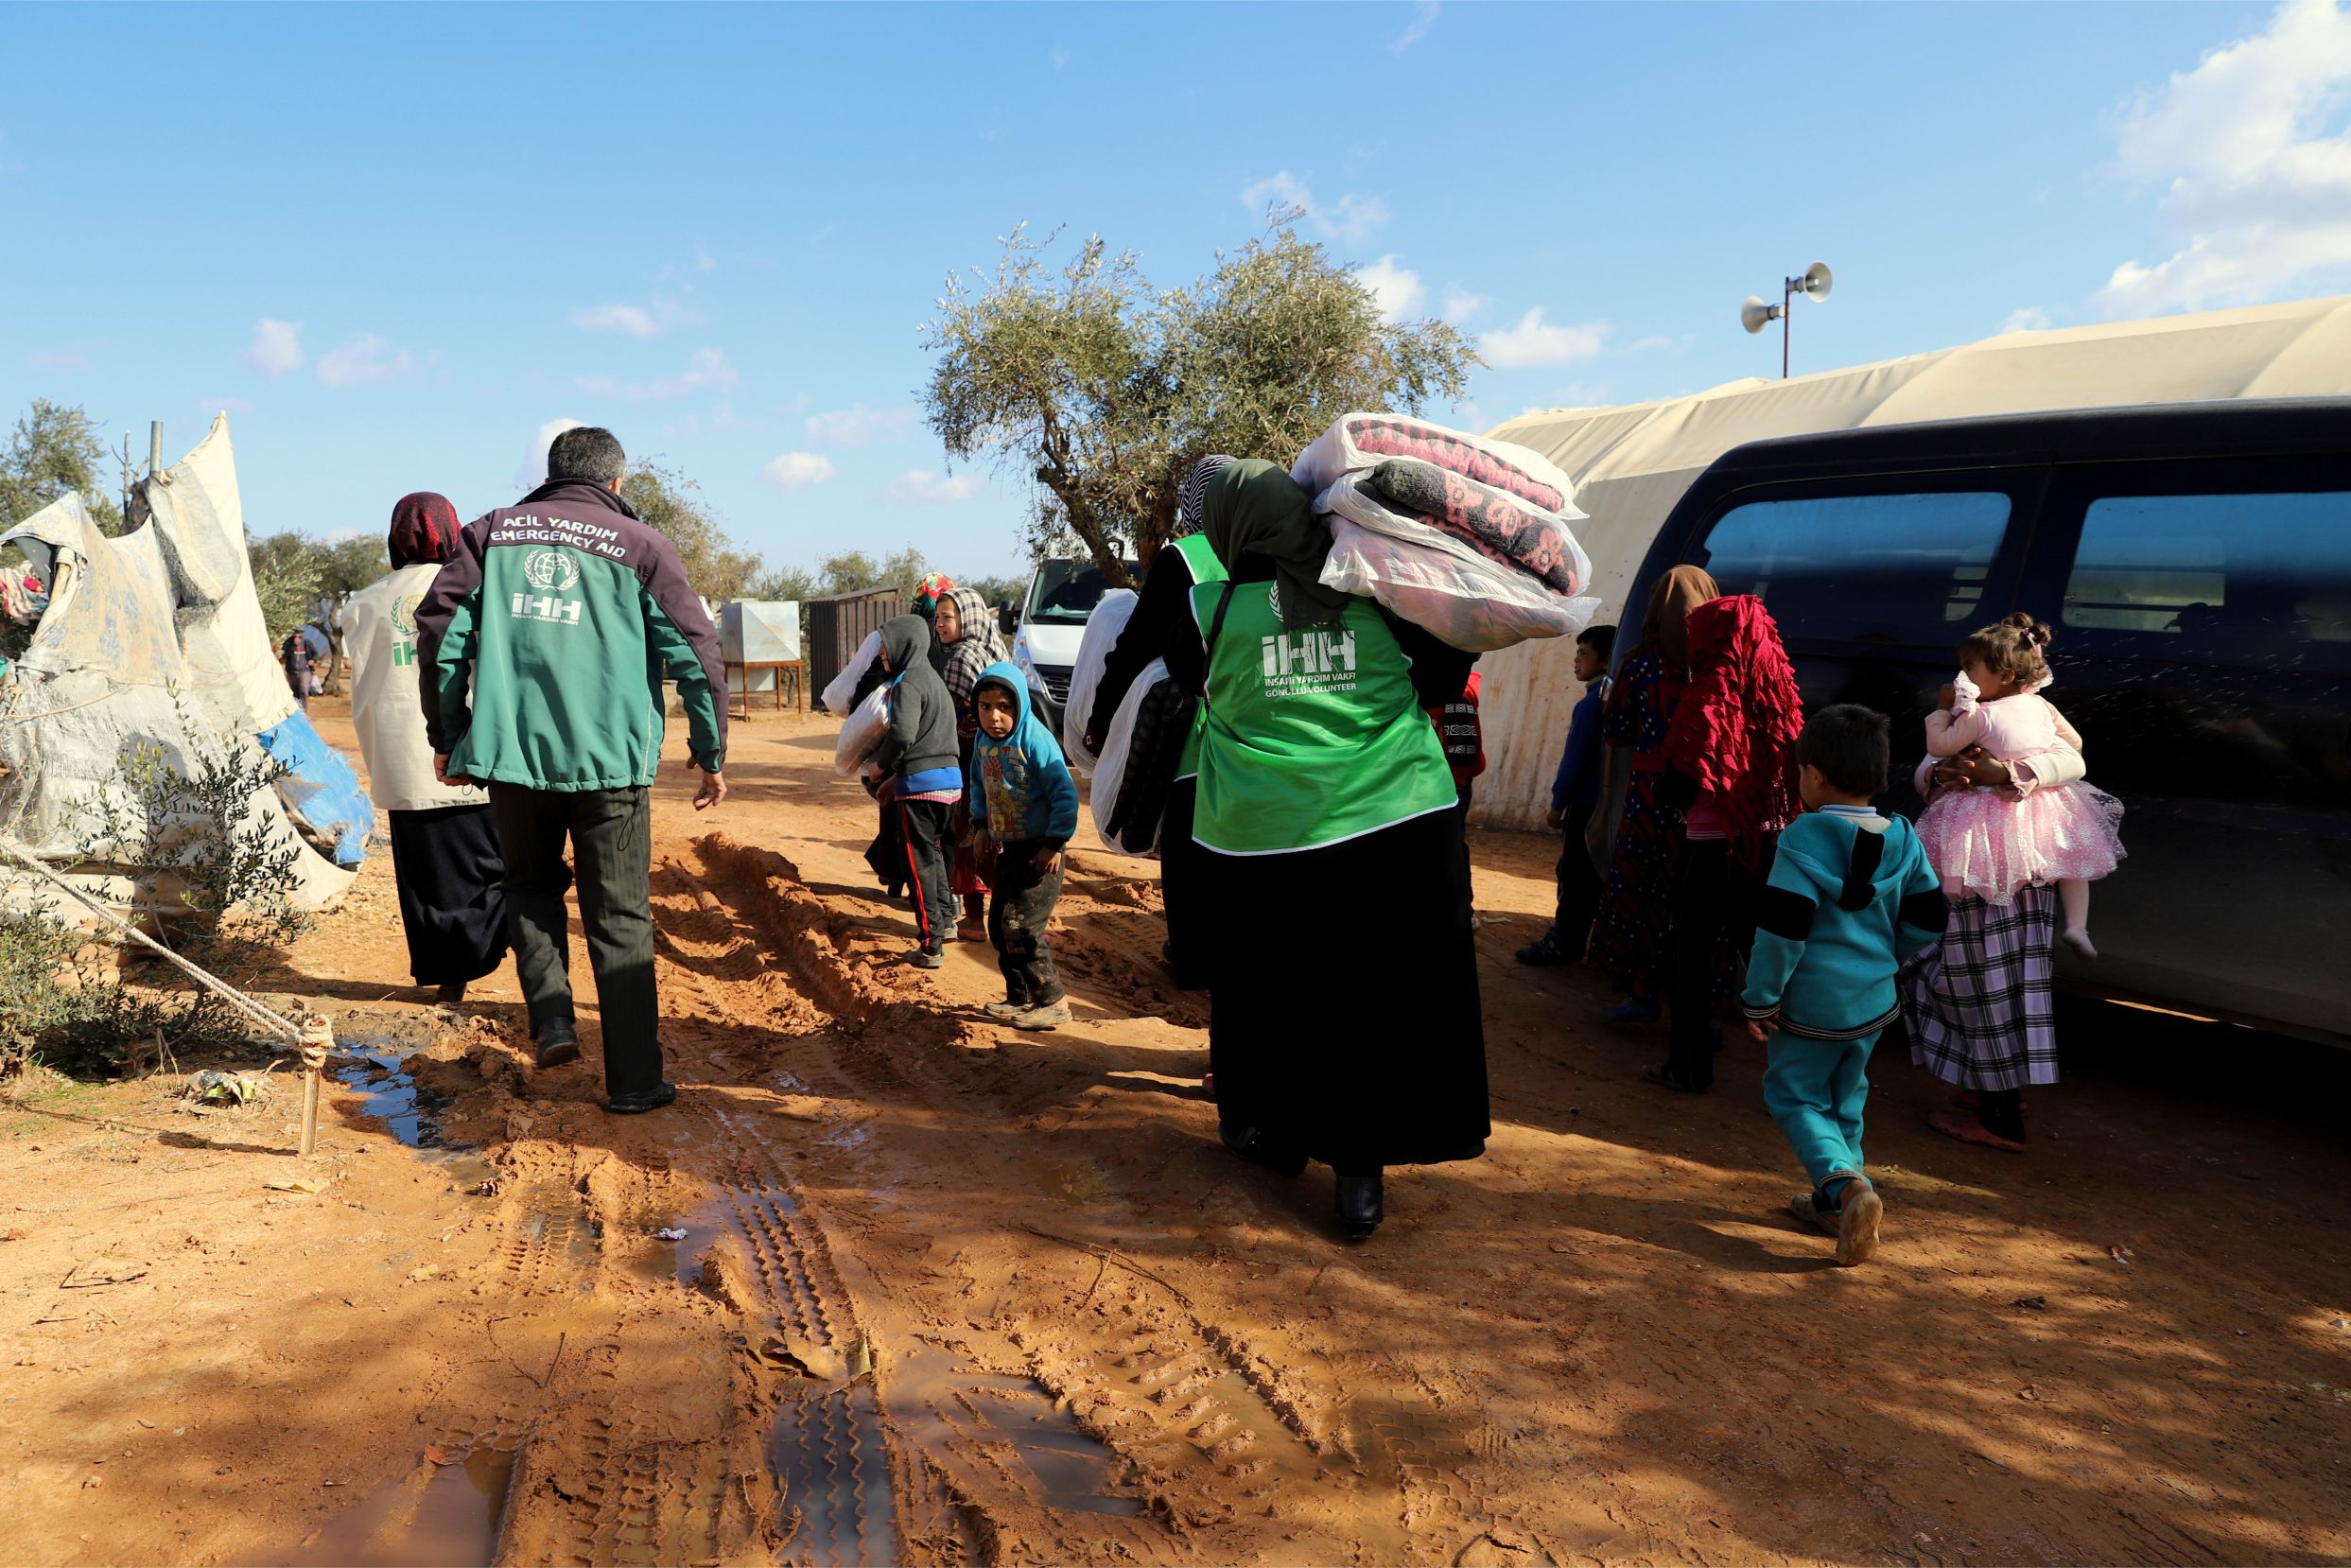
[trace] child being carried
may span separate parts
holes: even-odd
[[[2124,807],[2113,797],[2084,782],[2036,789],[2021,798],[1989,790],[1947,791],[1934,798],[1916,826],[1949,898],[1974,896],[1997,906],[2011,903],[2026,885],[2055,882],[2064,915],[2063,940],[2082,959],[2097,958],[2088,932],[2089,882],[2111,874],[2125,853],[2117,832]],[[2044,653],[2051,638],[2048,627],[2021,611],[1971,635],[1958,649],[1962,673],[1941,693],[1940,710],[1926,717],[1927,751],[1936,758],[1955,757],[1974,745],[2009,763],[2064,745],[2081,751],[2081,736],[2039,692],[2052,682]]]

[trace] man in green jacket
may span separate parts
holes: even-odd
[[[675,1100],[675,1087],[662,1079],[650,897],[650,786],[657,768],[664,729],[663,681],[675,681],[688,723],[690,762],[705,775],[693,806],[702,810],[724,799],[725,678],[715,628],[686,580],[673,544],[637,517],[618,493],[625,453],[609,430],[584,427],[561,433],[549,447],[548,483],[470,524],[415,616],[422,700],[437,771],[444,783],[486,785],[504,863],[508,921],[540,1068],[557,1067],[580,1054],[567,968],[566,839],[577,862],[583,917],[601,1015],[609,1108],[621,1113],[653,1110]]]

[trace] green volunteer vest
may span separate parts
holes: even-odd
[[[1457,799],[1438,738],[1410,684],[1408,661],[1372,601],[1351,598],[1336,623],[1286,632],[1272,601],[1271,583],[1238,584],[1210,662],[1194,841],[1227,854],[1273,854],[1322,847],[1454,805]],[[1214,623],[1222,584],[1195,586],[1193,610],[1204,639]]]
[[[1173,547],[1185,563],[1194,585],[1223,583],[1228,575],[1204,535],[1195,533],[1175,542]],[[1192,777],[1198,774],[1205,720],[1205,713],[1195,712],[1194,723],[1179,755],[1177,780]]]

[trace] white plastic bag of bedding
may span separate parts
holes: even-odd
[[[1134,612],[1139,596],[1131,589],[1113,589],[1105,593],[1089,615],[1072,670],[1063,721],[1062,746],[1067,760],[1079,771],[1091,773],[1097,759],[1084,743],[1085,724],[1094,706],[1106,658]]]
[[[1519,498],[1453,475],[1439,474],[1449,493],[1449,505],[1457,514],[1465,514],[1473,509],[1489,520],[1490,533],[1523,536],[1530,527],[1537,531],[1556,582],[1566,583],[1568,598],[1581,594],[1592,581],[1592,565],[1567,520],[1585,516],[1578,510],[1562,514],[1540,511]],[[1368,472],[1340,479],[1316,497],[1315,511],[1345,518],[1367,530],[1409,543],[1441,542],[1457,552],[1479,556],[1522,578],[1529,585],[1557,594],[1561,590],[1537,577],[1530,563],[1494,561],[1468,538],[1425,520],[1421,514],[1397,507],[1371,487]]]
[[[846,716],[854,703],[856,687],[879,654],[880,634],[878,629],[869,633],[838,674],[820,693],[819,700],[827,713]]]
[[[1598,598],[1559,596],[1512,568],[1488,559],[1431,530],[1422,540],[1407,540],[1367,529],[1340,514],[1330,517],[1333,543],[1319,580],[1328,587],[1371,599],[1462,652],[1483,653],[1535,639],[1579,634],[1601,605]]]
[[[890,700],[895,687],[886,684],[877,688],[854,706],[843,723],[836,747],[835,769],[840,777],[855,776],[879,747],[887,732],[890,720]]]
[[[1107,826],[1118,803],[1137,719],[1144,698],[1153,688],[1170,677],[1163,660],[1154,659],[1140,672],[1117,710],[1105,736],[1099,758],[1088,781],[1089,805],[1099,839],[1107,849],[1123,854],[1136,853],[1111,836]],[[1157,858],[1156,842],[1146,858]]]
[[[1312,494],[1320,495],[1340,479],[1372,468],[1390,458],[1417,459],[1517,497],[1549,512],[1574,515],[1574,481],[1555,464],[1529,447],[1455,430],[1407,415],[1358,411],[1344,415],[1302,452],[1293,466],[1293,478]]]

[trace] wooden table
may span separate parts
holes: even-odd
[[[766,670],[775,672],[774,708],[778,712],[785,710],[784,692],[787,674],[794,695],[798,712],[805,717],[808,712],[806,659],[791,661],[756,661],[725,664],[728,674],[730,708],[736,693],[732,676],[738,670],[743,673],[742,688],[740,694],[742,701],[742,716],[748,720],[751,706],[751,673]]]

